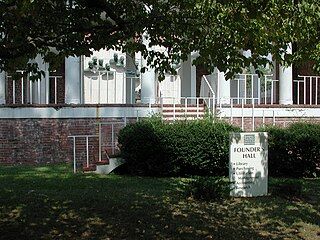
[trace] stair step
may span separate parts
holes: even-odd
[[[190,108],[186,109],[184,108],[180,108],[172,109],[164,108],[163,107],[162,112],[174,112],[172,111],[179,112],[195,112],[199,111],[200,112],[205,110],[202,108],[196,109],[198,108],[194,108],[188,109]]]
[[[172,112],[165,112],[161,115],[163,115],[163,117],[174,116],[188,116],[192,117],[197,116],[203,116],[206,114],[203,112],[190,112],[186,113],[182,112],[175,112],[175,114]]]
[[[175,113],[180,114],[190,114],[188,113],[192,114],[203,113],[206,111],[200,110],[198,111],[162,111],[163,114],[171,113],[171,114]]]
[[[175,118],[173,117],[166,117],[165,116],[164,121],[179,121],[192,120],[203,119],[203,116],[199,116],[199,118],[195,117],[191,117],[191,116],[186,117],[176,116]]]
[[[108,165],[109,163],[109,161],[107,160],[101,160],[103,161],[99,161],[94,164],[98,165]]]
[[[96,165],[95,164],[91,164],[88,166],[84,166],[83,169],[84,172],[91,172],[96,170]]]
[[[195,104],[187,104],[188,109],[190,107],[204,107],[204,104],[200,103],[199,105]],[[162,104],[162,107],[173,107],[173,104]],[[183,104],[175,104],[175,107],[185,107],[185,106],[184,102]]]

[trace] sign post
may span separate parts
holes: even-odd
[[[238,197],[251,197],[268,195],[268,155],[267,132],[248,132],[246,133],[230,133],[230,151],[229,174],[229,178],[231,182],[231,196]]]

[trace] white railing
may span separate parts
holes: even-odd
[[[110,94],[114,99],[110,102],[114,103],[116,102],[115,100],[117,96],[117,86],[116,88],[117,80],[117,72],[115,71],[97,71],[98,75],[96,76],[92,76],[88,77],[89,83],[89,99],[86,99],[86,103],[109,103],[110,101]],[[103,95],[107,96],[106,97],[106,101],[101,99],[101,94],[102,90],[103,90]],[[123,85],[125,80],[124,76],[124,73],[122,73],[122,83]],[[93,85],[95,81],[97,81],[97,85],[95,90]],[[113,84],[109,87],[111,80]],[[103,89],[102,88],[103,85]]]
[[[7,77],[7,81],[12,83],[12,88],[9,88],[9,96],[11,93],[12,99],[12,104],[20,104],[49,103],[48,93],[50,95],[50,84],[47,84],[46,79],[31,81],[26,74],[19,79],[13,79],[13,77],[9,75]],[[49,76],[49,81],[53,81],[54,91],[54,103],[57,104],[57,96],[58,92],[57,87],[59,79],[62,79],[62,76]],[[16,71],[19,72],[24,73],[24,71]],[[43,80],[43,85],[41,84]]]
[[[54,99],[52,100],[54,100],[54,104],[57,104],[58,102],[58,82],[62,80],[63,77],[61,76],[49,76],[49,80],[50,82],[53,86],[53,92],[52,94]],[[50,96],[51,98],[51,93]]]
[[[8,81],[12,81],[12,87],[11,91],[12,97],[12,104],[26,104],[28,103],[32,105],[35,98],[33,98],[35,90],[37,95],[37,102],[40,103],[41,99],[41,89],[40,80],[32,82],[24,77],[21,77],[18,81],[17,79],[13,79],[12,76],[7,76]],[[36,89],[32,88],[36,87]]]
[[[295,99],[294,99],[296,104],[305,104],[314,105],[312,104],[318,105],[318,104],[320,100],[320,88],[319,90],[320,85],[319,80],[320,80],[320,76],[297,76],[301,79],[297,79],[293,81],[294,83],[294,95]]]
[[[118,140],[117,135],[119,130],[124,127],[126,126],[127,122],[126,117],[123,122],[101,122],[97,123],[98,127],[99,139],[99,161],[103,160],[102,159],[102,148],[105,147],[111,147],[112,151],[112,154],[115,154],[115,151],[118,146]],[[107,136],[104,134],[103,133],[103,126],[112,128],[111,129],[110,135],[111,133],[111,141],[108,140],[108,136]],[[103,135],[104,136],[105,139],[103,139]],[[110,153],[106,153],[107,155]]]
[[[127,87],[127,84],[124,85],[123,92],[123,103],[127,103],[132,104],[136,103],[137,99],[138,101],[138,96],[135,94],[139,91],[136,90],[136,84],[137,80],[140,80],[140,77],[130,77],[126,76],[126,83],[130,82]],[[130,98],[128,102],[126,99],[125,99],[128,86],[130,86],[129,93],[130,91]]]
[[[277,93],[279,86],[278,80],[274,79],[272,75],[265,75],[260,77],[256,74],[237,74],[234,78],[230,80],[230,95],[236,104],[241,104],[244,98],[245,99],[250,101],[248,103],[246,100],[245,104],[249,104],[252,103],[252,99],[255,99],[255,104],[274,104],[278,102]]]
[[[152,103],[156,104],[160,104],[161,111],[163,118],[167,113],[173,120],[182,119],[189,119],[187,118],[197,119],[202,118],[205,112],[204,106],[210,112],[208,113],[213,113],[214,107],[214,98],[206,97],[182,97],[178,98],[174,97],[159,97],[151,99],[149,102],[149,113],[152,114],[154,106]],[[162,104],[165,102],[167,104]]]
[[[250,97],[251,98],[244,98],[240,99],[240,103],[238,98],[229,98],[227,103],[226,99],[220,100],[222,99],[217,99],[217,103],[218,101],[220,103],[216,106],[217,110],[217,116],[215,116],[221,118],[219,119],[226,118],[230,117],[230,122],[233,123],[234,117],[240,117],[234,115],[234,108],[239,109],[239,105],[240,105],[241,111],[241,127],[243,131],[244,129],[244,116],[245,118],[244,110],[247,109],[251,108],[251,112],[252,124],[252,129],[254,132],[255,128],[254,120],[255,118],[255,106],[258,99]],[[226,111],[224,110],[229,110],[229,114],[224,116],[225,115],[221,115]],[[234,106],[237,105],[236,107]]]
[[[86,165],[88,168],[90,164],[89,155],[89,138],[95,138],[100,137],[97,135],[70,135],[72,136],[68,136],[68,137],[73,139],[73,170],[75,174],[77,170],[77,166],[76,149],[76,139],[78,139],[85,138],[86,142]]]
[[[133,76],[131,78],[124,73],[118,73],[115,71],[101,71],[96,75],[90,76],[86,76],[86,79],[90,82],[85,85],[89,89],[85,89],[85,103],[110,104],[117,103],[119,104],[124,103],[128,103],[132,104],[136,102],[135,89],[136,91],[136,82],[141,78]]]
[[[208,109],[210,114],[214,115],[215,109],[215,93],[212,87],[207,78],[208,77],[204,75],[201,80],[200,97],[203,98],[204,101]]]
[[[97,123],[98,127],[98,135],[71,135],[67,137],[73,139],[73,170],[75,174],[77,170],[77,150],[76,145],[77,147],[76,140],[79,139],[85,139],[85,145],[86,167],[90,167],[89,139],[92,138],[98,138],[98,161],[101,162],[102,160],[102,149],[103,147],[108,148],[106,147],[111,147],[112,151],[112,154],[115,154],[115,151],[117,147],[118,142],[117,137],[118,131],[125,126],[126,126],[126,119],[122,122],[101,122]],[[103,129],[103,126],[112,128],[110,132],[105,133]],[[109,153],[105,152],[105,153],[107,157]],[[110,133],[110,136],[105,135]],[[111,136],[111,139],[107,138]],[[106,129],[109,130],[111,129]]]
[[[22,74],[22,75],[20,79],[13,79],[12,76],[8,75],[7,78],[7,80],[12,82],[12,88],[11,92],[12,96],[12,103],[15,104],[19,103],[21,104],[25,104],[25,97],[26,93],[25,84],[26,80],[23,75],[24,73],[24,71],[17,70],[19,71],[16,71]],[[20,98],[20,101],[17,99]],[[28,96],[27,97],[28,99]]]

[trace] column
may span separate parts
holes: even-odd
[[[42,104],[48,104],[49,102],[49,64],[45,62],[41,55],[39,53],[35,58],[30,61],[32,63],[37,63],[39,71],[43,71],[45,75],[41,75],[41,78],[35,81],[30,81],[30,83],[31,91],[27,91],[31,94],[29,97],[29,101],[33,103]],[[25,95],[27,92],[25,89],[24,91]]]
[[[288,66],[284,66],[280,65],[279,72],[279,103],[284,105],[288,105],[293,104],[292,92],[293,90],[293,82],[292,65]],[[291,42],[288,46],[287,51],[288,54],[292,54],[292,46]]]
[[[196,97],[196,66],[192,65],[193,57],[191,56],[186,60],[188,61],[183,62],[181,68],[182,72],[181,81],[181,97]]]
[[[144,103],[154,103],[155,101],[156,93],[155,95],[156,89],[156,84],[155,80],[156,80],[155,74],[155,70],[149,67],[145,72],[141,74],[141,102]],[[142,59],[142,66],[146,66],[146,60],[144,59]]]
[[[129,55],[131,54],[126,53],[126,71],[124,84],[123,89],[124,87],[125,91],[122,91],[124,102],[122,103],[134,104],[135,102],[135,89],[136,83],[138,80],[138,78],[136,76],[135,55],[135,54]]]
[[[141,102],[144,103],[155,103],[156,93],[156,78],[155,69],[147,66],[147,59],[146,59],[142,57],[141,62],[141,66],[143,67],[147,67],[146,71],[143,73],[141,73]],[[143,42],[147,47],[148,49],[149,41],[147,38],[146,40],[147,35],[143,35]]]
[[[49,64],[45,62],[41,56],[42,55],[38,55],[36,59],[37,65],[38,63],[39,70],[44,72],[46,74],[43,76],[41,76],[40,87],[40,103],[43,104],[48,104],[49,102]]]
[[[217,101],[222,104],[230,104],[230,80],[226,80],[225,75],[225,73],[223,72],[218,71],[218,88]]]
[[[81,65],[81,58],[79,57],[69,57],[65,59],[65,102],[69,104],[80,104],[81,102],[81,95],[82,91],[81,90],[82,86]]]
[[[5,95],[6,97],[6,75],[4,71],[0,71],[0,104],[5,104],[6,102]]]

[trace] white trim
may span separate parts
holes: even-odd
[[[0,119],[14,119],[35,118],[46,119],[44,118],[54,119],[81,118],[108,118],[137,117],[137,115],[140,117],[147,117],[151,114],[160,112],[160,108],[156,107],[149,108],[149,106],[143,107],[121,107],[113,106],[101,107],[93,106],[91,107],[63,107],[59,109],[56,109],[52,107],[18,107],[14,108],[6,107],[0,107]]]
[[[254,117],[257,118],[262,117],[274,117],[302,118],[315,118],[320,117],[320,113],[319,108],[256,108],[255,106],[254,111]],[[221,108],[220,111],[219,115],[223,118],[227,118],[232,116],[233,118],[242,117],[248,117],[252,118],[253,113],[253,109],[251,108],[239,108],[233,107],[232,109],[230,108]]]

